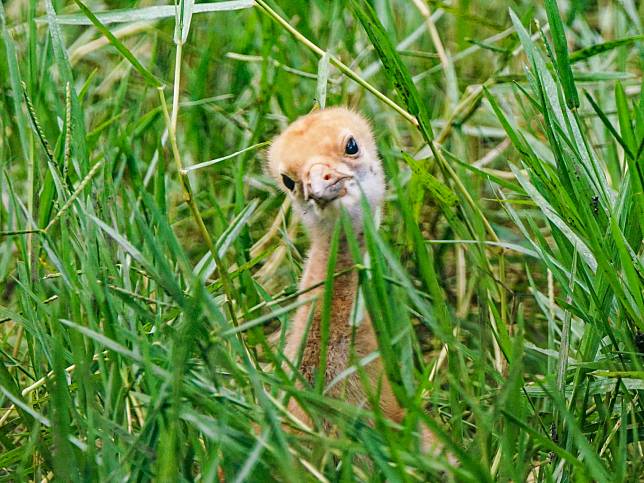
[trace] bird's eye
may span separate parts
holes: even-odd
[[[359,147],[354,137],[350,137],[347,142],[346,146],[345,147],[345,154],[350,155],[356,155],[359,151]]]
[[[289,191],[293,191],[295,187],[295,181],[286,175],[282,173],[282,180],[285,186]]]

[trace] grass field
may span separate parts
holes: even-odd
[[[0,4],[0,481],[292,481],[641,481],[644,470],[644,180],[643,3],[633,0],[485,1],[469,0],[233,1],[158,7],[145,0],[10,0]],[[371,118],[387,176],[388,193],[381,229],[365,226],[369,264],[356,260],[365,302],[378,330],[382,361],[409,416],[401,426],[304,386],[282,369],[280,345],[268,337],[285,329],[297,304],[299,278],[309,241],[283,194],[264,171],[266,144],[292,120],[324,105],[349,105]],[[460,464],[421,454],[415,435],[418,423],[433,429]],[[317,424],[303,429],[284,408],[295,395]]]

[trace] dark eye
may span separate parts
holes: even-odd
[[[282,173],[282,180],[285,186],[288,190],[293,191],[293,190],[295,186],[295,181],[286,175]]]
[[[347,142],[346,146],[345,147],[345,154],[350,155],[355,155],[359,152],[359,148],[357,143],[354,137],[350,137]]]

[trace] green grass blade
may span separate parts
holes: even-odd
[[[578,108],[580,104],[569,59],[567,44],[563,25],[556,0],[545,0],[545,6],[552,34],[558,70],[562,83],[567,105],[570,109]]]
[[[97,29],[116,49],[124,58],[128,60],[131,64],[149,83],[152,87],[159,88],[163,87],[163,82],[145,67],[140,62],[124,44],[117,38],[111,32],[96,16],[84,3],[79,0],[74,0],[83,13]]]
[[[364,28],[382,63],[388,78],[410,113],[415,116],[418,122],[418,126],[427,143],[431,144],[434,136],[430,122],[430,118],[426,108],[426,103],[422,101],[412,80],[407,66],[403,63],[386,33],[384,28],[372,6],[365,0],[352,0],[353,10]]]

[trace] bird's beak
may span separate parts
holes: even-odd
[[[352,178],[352,175],[322,163],[316,163],[310,168],[303,186],[303,192],[305,200],[312,199],[319,203],[327,203],[345,195],[346,191],[345,184],[348,179]]]

